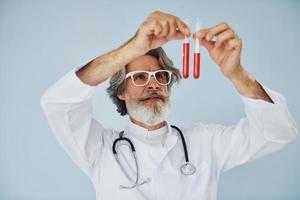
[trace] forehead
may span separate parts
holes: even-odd
[[[149,55],[144,55],[137,58],[130,62],[127,66],[127,73],[133,71],[141,70],[148,71],[153,71],[161,69],[161,68],[157,59],[157,58],[154,57]]]

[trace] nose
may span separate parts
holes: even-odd
[[[159,89],[160,87],[159,83],[156,81],[155,77],[151,76],[149,82],[147,86],[148,89],[155,90]]]

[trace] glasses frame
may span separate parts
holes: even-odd
[[[139,87],[140,86],[144,86],[148,84],[152,76],[153,76],[156,82],[160,85],[161,85],[165,86],[170,84],[172,77],[172,71],[168,70],[164,70],[148,71],[139,70],[137,71],[132,71],[126,74],[125,79],[126,79],[130,77],[131,77],[132,82],[134,85]],[[147,73],[148,75],[148,80],[144,83],[146,84],[140,85],[136,84],[134,80],[133,75],[137,74],[135,73]],[[157,80],[155,74],[158,72],[167,72],[170,78],[169,79],[168,83],[164,84],[161,83]]]

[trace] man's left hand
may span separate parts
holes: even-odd
[[[193,34],[193,38],[199,40],[200,44],[204,46],[208,51],[209,54],[216,64],[218,64],[222,73],[228,78],[229,78],[236,88],[241,95],[256,99],[261,99],[271,103],[274,103],[272,99],[268,95],[262,86],[242,68],[240,61],[242,45],[242,41],[231,27],[226,23],[222,23],[210,28],[206,29],[202,29],[197,32]],[[214,37],[217,40],[213,40]]]
[[[193,34],[193,38],[197,38],[199,40],[200,44],[204,46],[208,50],[209,54],[216,64],[218,64],[222,72],[226,77],[230,78],[238,74],[242,67],[241,66],[240,61],[242,45],[242,41],[231,27],[226,23],[222,23],[210,28],[206,29],[202,29],[199,31]],[[215,37],[216,40],[214,41],[211,40]]]

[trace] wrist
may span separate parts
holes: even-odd
[[[244,69],[240,64],[237,68],[236,66],[236,69],[228,75],[226,77],[233,82],[235,82],[240,81],[240,80],[245,78],[246,73]]]
[[[137,40],[136,35],[133,36],[133,37],[129,39],[126,43],[121,46],[120,49],[122,49],[122,52],[127,55],[134,58],[144,55],[148,52],[147,51],[143,49]]]
[[[255,96],[254,93],[256,82],[256,80],[248,73],[241,67],[240,67],[238,71],[233,75],[229,77],[230,80],[233,84],[239,93],[244,96],[253,97]]]
[[[119,48],[118,50],[120,51],[122,55],[125,55],[123,56],[131,59],[129,60],[132,60],[142,55],[143,55],[142,52],[137,49],[133,41],[132,40],[134,39],[131,39],[128,41],[120,47]]]

